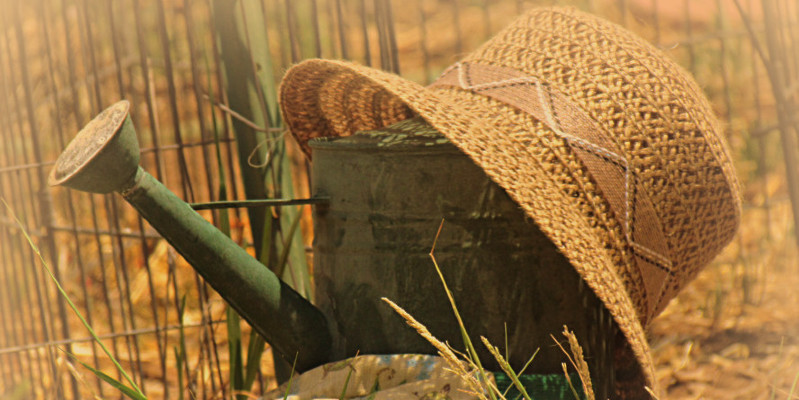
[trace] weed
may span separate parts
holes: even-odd
[[[13,211],[4,198],[0,198],[7,210],[12,216],[32,249],[36,253],[48,275],[55,284],[59,292],[82,323],[84,327],[88,330],[92,337],[130,385],[130,387],[104,373],[78,360],[74,355],[70,354],[69,355],[95,374],[99,378],[108,383],[130,398],[136,400],[146,400],[145,395],[101,341],[91,326],[77,308],[52,272],[40,251],[31,238],[24,226]]]
[[[490,373],[485,370],[470,339],[462,320],[453,296],[445,280],[435,257],[435,248],[444,223],[442,219],[429,254],[442,283],[459,326],[466,348],[466,353],[461,353],[453,349],[449,344],[442,342],[431,334],[429,330],[406,311],[389,299],[381,298],[425,339],[435,347],[439,354],[449,366],[469,387],[476,396],[483,400],[506,400],[505,393],[500,392],[494,380],[490,378]],[[585,395],[588,400],[595,400],[587,364],[581,347],[578,343],[575,335],[565,326],[563,334],[569,342],[571,353],[567,352],[553,336],[553,339],[565,354],[580,378]],[[499,349],[491,344],[486,338],[481,336],[481,341],[511,380],[524,399],[531,400],[530,396],[519,378],[520,374],[529,366],[537,353],[532,355],[520,372],[514,371],[507,360],[507,354],[504,358]],[[572,392],[577,400],[581,398],[571,381],[565,362],[562,369],[571,387]]]

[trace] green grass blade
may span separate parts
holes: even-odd
[[[228,325],[228,342],[230,361],[230,381],[234,390],[246,391],[251,389],[260,366],[261,357],[265,347],[265,340],[256,332],[251,330],[248,348],[246,365],[242,363],[242,357],[241,334],[239,326],[240,316],[233,309],[228,307],[227,311]],[[215,113],[212,113],[214,132],[215,148],[217,161],[219,185],[218,191],[220,200],[227,200],[227,190],[221,153],[220,136]],[[231,232],[228,209],[221,209],[219,216],[219,228],[226,236],[231,237]],[[213,100],[213,86],[209,83],[209,94]],[[206,67],[210,73],[210,66],[206,58]],[[230,331],[233,324],[236,328]]]
[[[265,347],[266,342],[254,329],[250,334],[250,338],[248,346],[247,358],[244,381],[244,387],[247,391],[251,389],[256,377],[257,373],[260,369],[260,363]]]
[[[212,124],[214,131],[214,143],[219,183],[218,192],[218,200],[227,200],[227,193],[226,180],[224,172],[224,167],[222,159],[222,154],[219,128],[216,113],[213,109],[211,113],[212,120]],[[229,237],[231,236],[230,232],[229,209],[222,209],[217,212],[219,212],[219,229]],[[213,86],[211,83],[211,72],[208,58],[206,56],[205,63],[207,72],[209,97],[213,100],[214,96]]]
[[[289,377],[287,385],[285,394],[284,399],[288,398],[288,397],[290,393],[295,371],[298,354],[295,354],[295,357],[291,367],[291,373]]]
[[[272,226],[273,220],[267,211],[267,217],[265,218],[263,226],[264,230],[262,234],[262,241],[260,244],[261,248],[260,253],[259,260],[262,264],[266,266],[270,265],[269,261],[272,256],[273,244],[272,246],[273,236],[272,234],[273,232]]]
[[[228,107],[258,127],[269,127],[266,115],[262,110],[260,94],[260,87],[256,88],[254,73],[254,61],[248,49],[259,44],[253,44],[248,36],[253,27],[263,27],[261,13],[241,13],[241,7],[255,7],[257,2],[232,2],[225,0],[212,0],[213,22],[216,28],[218,42],[225,82],[223,90],[227,92]],[[264,154],[263,146],[258,145],[266,139],[266,134],[255,130],[240,119],[231,119],[232,127],[236,137],[235,141],[244,191],[248,199],[267,198],[268,194],[264,179],[264,168],[252,168],[248,162],[250,156],[255,150],[258,164],[262,162]],[[272,218],[262,208],[251,208],[247,210],[257,257],[261,259],[262,244],[267,241],[260,235],[270,231],[263,225]]]
[[[291,246],[295,236],[301,217],[298,213],[294,219],[285,238],[285,241],[283,245],[280,258],[278,263],[274,271],[277,276],[282,276],[283,274],[292,249]]]
[[[125,385],[121,382],[94,368],[80,360],[74,355],[64,351],[68,356],[79,363],[85,368],[89,370],[99,378],[109,384],[128,397],[135,400],[147,400],[146,396],[145,396],[138,391],[131,388]]]
[[[179,387],[178,394],[179,392],[178,399],[183,400],[184,397],[183,392],[183,371],[182,367],[183,361],[178,346],[173,346],[173,350],[176,362],[177,369],[178,389]]]
[[[510,359],[510,349],[508,340],[508,336],[507,323],[503,323],[504,331],[504,342],[505,348],[504,346],[505,352],[505,359],[508,360]]]
[[[243,375],[242,347],[241,342],[240,317],[236,311],[229,307],[226,309],[227,315],[228,348],[230,359],[229,363],[230,383],[231,389],[234,391],[244,390],[243,386],[244,382]],[[236,398],[241,399],[246,399],[241,395],[237,395]]]
[[[283,126],[277,98],[277,90],[275,70],[269,44],[268,32],[262,26],[274,22],[261,19],[263,23],[259,25],[248,22],[245,28],[253,60],[259,67],[255,74],[256,91],[262,98],[260,102],[263,106],[267,115],[263,117],[269,128],[278,129]],[[300,210],[286,208],[279,210],[276,230],[284,233],[283,242],[288,243],[291,250],[285,253],[288,257],[291,279],[286,280],[292,287],[313,302],[310,279],[301,233],[291,226],[302,216]],[[293,198],[294,192],[292,170],[293,166],[283,139],[285,133],[275,132],[263,135],[272,143],[264,149],[259,149],[262,153],[262,160],[267,153],[271,153],[263,175],[265,187],[272,188],[272,197]],[[257,13],[257,6],[244,4],[242,9],[246,10],[248,19],[257,22],[262,16]],[[271,243],[276,253],[283,253],[282,242]],[[276,276],[284,278],[281,270]],[[278,265],[287,265],[281,261]]]
[[[280,228],[284,235],[284,241],[289,244],[282,246],[291,250],[288,253],[288,266],[291,270],[292,287],[312,302],[314,301],[309,269],[305,251],[305,246],[301,231],[293,226],[302,220],[302,207],[285,207],[280,210]],[[293,199],[295,193],[294,189],[292,172],[293,166],[290,158],[286,150],[286,142],[282,140],[276,145],[281,150],[276,154],[274,162],[278,168],[276,176],[277,180],[273,185],[280,188],[279,196]]]
[[[181,298],[180,306],[178,310],[179,334],[179,362],[177,366],[179,370],[178,376],[179,380],[179,400],[183,400],[184,397],[183,373],[185,369],[188,378],[188,366],[186,354],[186,346],[184,325],[183,318],[187,298],[185,294]]]
[[[375,379],[371,389],[370,390],[369,394],[366,400],[374,400],[377,394],[380,390],[380,385],[379,378],[375,376]]]
[[[350,368],[340,395],[338,400],[343,400],[346,398],[346,394],[349,383],[354,370],[353,368]]]
[[[520,374],[518,375],[522,375],[533,361],[537,355],[540,350],[540,348],[537,348],[533,354],[528,360],[523,367],[518,373]]]
[[[790,400],[794,398],[794,393],[797,386],[797,384],[799,381],[799,372],[796,373],[798,374],[796,374],[789,393],[787,399]]]
[[[257,2],[242,2],[240,11],[247,16],[242,16],[239,28],[248,43],[252,61],[257,67],[254,73],[255,83],[260,91],[261,101],[267,112],[266,120],[270,126],[281,126],[281,117],[277,97],[277,80],[274,74],[274,67],[271,52],[267,26],[273,21],[267,21]]]
[[[0,201],[2,201],[8,211],[14,219],[31,247],[37,255],[46,271],[51,279],[55,284],[58,290],[73,311],[78,317],[84,326],[89,332],[94,340],[109,358],[135,391],[140,395],[145,396],[141,390],[102,342],[96,333],[71,300],[68,295],[50,269],[39,249],[34,243],[23,225],[4,198],[0,197]]]
[[[284,214],[288,218],[285,223],[291,221],[292,225],[289,229],[289,234],[292,238],[287,246],[290,250],[288,254],[289,265],[293,270],[295,275],[300,280],[301,284],[300,291],[309,301],[313,302],[314,300],[311,282],[310,272],[306,256],[305,247],[301,230],[297,229],[302,218],[302,207],[290,210]],[[297,227],[294,227],[295,223]]]

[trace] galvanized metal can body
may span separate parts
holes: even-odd
[[[346,138],[313,140],[313,195],[330,197],[329,205],[315,207],[314,271],[317,305],[327,317],[334,337],[333,358],[338,359],[357,353],[434,353],[434,349],[379,299],[387,296],[428,327],[437,338],[448,341],[457,349],[464,349],[459,328],[429,254],[441,220],[445,220],[434,255],[454,296],[461,315],[485,365],[495,370],[499,367],[479,342],[480,335],[504,349],[506,328],[511,364],[519,370],[537,349],[541,350],[527,372],[562,373],[563,353],[554,346],[550,333],[559,338],[565,324],[577,334],[591,359],[596,368],[607,369],[612,361],[612,321],[604,308],[557,249],[509,196],[463,153],[423,121],[413,119],[378,131],[362,132]]]

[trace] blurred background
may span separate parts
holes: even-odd
[[[348,59],[394,72],[424,84],[529,8],[555,4],[572,6],[606,17],[651,41],[695,76],[721,118],[744,192],[743,226],[735,240],[655,321],[649,333],[659,380],[669,399],[783,399],[799,397],[793,390],[799,373],[799,267],[795,229],[799,208],[797,149],[799,98],[799,2],[792,0],[598,0],[566,1],[466,0],[28,0],[0,0],[0,197],[9,205],[0,212],[0,398],[22,399],[117,398],[120,394],[79,363],[85,363],[119,380],[119,374],[56,289],[14,218],[18,218],[69,296],[106,345],[149,398],[229,398],[237,391],[257,395],[277,385],[271,353],[168,244],[117,195],[93,195],[46,186],[46,177],[61,149],[95,114],[120,99],[129,99],[142,150],[142,166],[189,203],[227,199],[308,197],[307,161],[284,131],[276,103],[276,86],[289,65],[311,57]],[[202,211],[202,216],[222,228],[304,295],[311,297],[312,231],[309,206]]]

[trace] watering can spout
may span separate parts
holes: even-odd
[[[184,202],[139,166],[139,149],[134,128],[129,116],[129,102],[122,101],[107,108],[81,130],[57,160],[49,179],[50,185],[60,185],[83,191],[98,193],[119,192],[205,279],[258,332],[268,341],[275,351],[290,363],[296,359],[296,370],[303,371],[329,361],[331,339],[325,318],[320,311],[234,242],[193,210]]]

